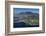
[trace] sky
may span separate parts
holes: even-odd
[[[27,12],[38,13],[39,13],[39,9],[37,8],[13,8],[13,12],[16,13]]]

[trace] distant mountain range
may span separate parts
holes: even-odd
[[[34,14],[31,12],[20,12],[22,13],[18,13],[21,14]]]
[[[35,19],[33,18],[38,19],[39,19],[39,14],[38,13],[26,12],[22,12],[17,14],[16,15],[15,13],[14,18],[15,23],[16,21],[19,22],[17,21],[23,22],[21,21],[27,19],[25,18]]]
[[[15,14],[14,17],[15,17],[19,16],[18,17],[23,16],[27,15],[25,16],[31,16],[38,17],[39,15],[39,13],[35,13],[29,12],[20,12],[22,13]]]
[[[38,16],[38,13],[26,12],[22,12],[18,14],[37,14]]]
[[[22,12],[14,15],[17,16],[22,16],[26,15],[27,16],[31,16],[38,17],[39,15],[39,13],[35,13],[29,12]]]

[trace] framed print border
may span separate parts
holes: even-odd
[[[44,33],[45,31],[45,3],[38,3],[30,2],[26,2],[14,1],[5,1],[5,28],[6,26],[5,31],[5,35],[8,35],[6,36],[10,35],[14,35],[25,34],[31,34]],[[30,31],[20,31],[14,32],[10,32],[10,5],[16,5],[14,4],[25,5],[33,5],[40,6],[41,4],[42,8],[42,30]]]

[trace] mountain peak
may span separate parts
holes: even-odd
[[[22,13],[18,13],[21,14],[34,14],[31,12],[20,12]]]

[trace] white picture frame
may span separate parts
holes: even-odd
[[[6,4],[6,13],[5,14],[6,18],[5,16],[6,20],[5,18],[6,24],[6,29],[5,27],[6,31],[6,35],[12,35],[25,34],[33,34],[40,33],[44,33],[45,31],[45,4],[43,3],[36,3],[32,2],[34,3],[30,2],[25,2],[13,1],[7,1]],[[41,27],[33,27],[21,28],[13,28],[13,8],[39,8],[39,26]]]

